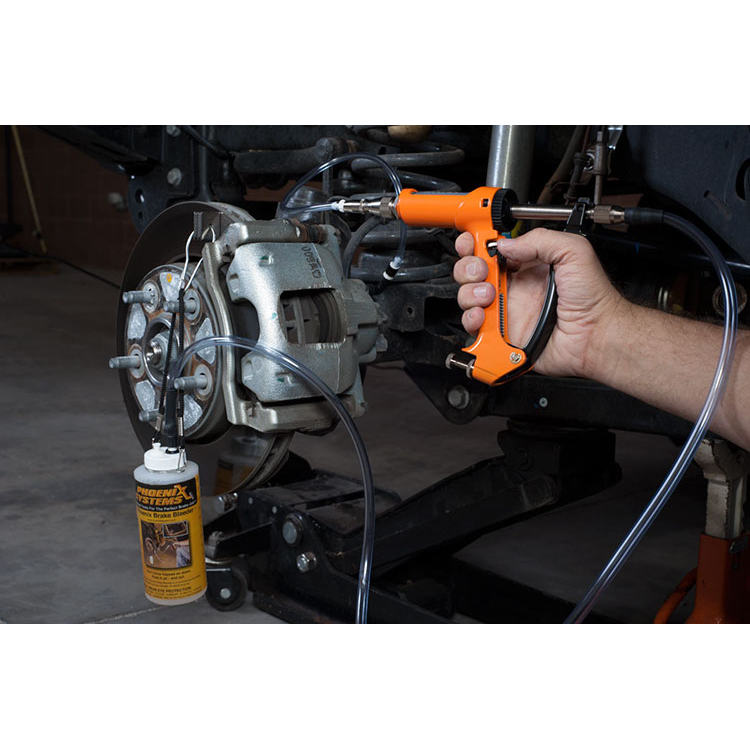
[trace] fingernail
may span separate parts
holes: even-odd
[[[479,276],[480,266],[478,262],[474,261],[475,262],[470,262],[467,266],[466,270],[468,275],[473,278]]]
[[[474,298],[478,300],[484,300],[488,299],[489,295],[489,290],[486,286],[482,285],[483,286],[478,286],[474,288],[473,293]]]

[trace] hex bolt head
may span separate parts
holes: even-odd
[[[237,493],[228,493],[217,496],[214,501],[216,509],[221,513],[225,513],[231,510],[236,506],[238,497]]]
[[[160,365],[164,356],[164,352],[158,340],[152,339],[149,343],[146,352],[146,360],[148,364],[155,367]]]
[[[283,538],[287,545],[294,547],[302,540],[302,525],[299,519],[293,516],[289,516],[283,521],[281,532]]]
[[[312,571],[317,566],[317,559],[314,553],[310,552],[306,552],[299,555],[296,560],[297,567],[300,572],[305,573]]]
[[[175,187],[181,183],[182,179],[182,173],[180,169],[175,167],[169,170],[167,174],[167,181],[170,186]]]
[[[447,395],[448,403],[453,407],[461,410],[467,408],[471,400],[470,394],[467,388],[461,385],[451,387]]]

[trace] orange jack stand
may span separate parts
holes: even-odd
[[[695,584],[696,590],[696,602],[687,623],[750,623],[750,533],[744,531],[743,508],[747,495],[748,475],[750,471],[750,454],[721,439],[705,438],[696,453],[696,461],[700,466],[707,481],[707,507],[705,533],[701,534],[697,568],[686,575],[658,612],[654,623],[665,623]]]
[[[700,539],[699,556],[696,584],[696,600],[693,612],[688,619],[687,623],[750,623],[750,550],[748,546],[750,534],[745,533],[731,541],[702,534]]]

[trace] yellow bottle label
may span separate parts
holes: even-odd
[[[147,595],[156,599],[167,600],[178,600],[201,593],[206,587],[206,573],[201,512],[199,478],[195,477],[189,480],[168,485],[153,485],[136,482],[138,517],[145,589]]]

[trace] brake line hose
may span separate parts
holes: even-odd
[[[378,217],[374,216],[367,219],[352,235],[346,247],[342,256],[342,263],[344,276],[349,278],[351,274],[351,267],[354,255],[367,234],[377,226],[380,225],[382,220]]]
[[[339,201],[309,206],[295,207],[290,207],[289,202],[294,194],[312,179],[328,169],[338,164],[352,162],[356,160],[373,162],[384,169],[393,186],[397,197],[402,190],[402,182],[396,170],[385,160],[379,156],[362,152],[355,152],[336,157],[312,169],[297,182],[282,199],[279,205],[279,211],[282,215],[286,214],[319,212],[339,210]],[[387,282],[393,278],[404,261],[407,239],[407,229],[404,223],[400,222],[400,233],[398,249],[389,264],[383,277]]]
[[[727,383],[733,358],[736,337],[738,308],[736,290],[729,268],[721,253],[709,237],[691,223],[676,215],[654,209],[628,208],[625,212],[625,222],[630,225],[642,225],[661,224],[677,230],[697,244],[708,256],[719,278],[723,291],[724,323],[722,344],[719,359],[707,398],[696,422],[686,442],[664,481],[637,521],[590,588],[566,620],[566,624],[582,622],[612,582],[666,504],[694,457],[710,425]]]
[[[294,194],[312,179],[328,169],[341,163],[347,163],[358,159],[371,161],[380,166],[384,169],[392,184],[397,195],[402,191],[402,183],[396,171],[388,162],[376,155],[356,152],[336,157],[312,169],[302,177],[295,184],[286,194],[279,203],[279,211],[283,214],[319,212],[336,210],[336,202],[309,206],[291,207],[289,203]]]
[[[211,347],[232,347],[257,353],[272,360],[307,382],[324,397],[340,417],[354,444],[361,470],[364,494],[364,519],[362,548],[357,586],[356,624],[366,624],[368,609],[375,536],[375,499],[373,478],[368,455],[364,442],[351,416],[337,394],[316,374],[302,363],[285,353],[265,346],[254,340],[231,335],[207,337],[196,341],[184,350],[172,368],[169,387],[174,389],[174,381],[180,374],[189,360],[197,351]]]

